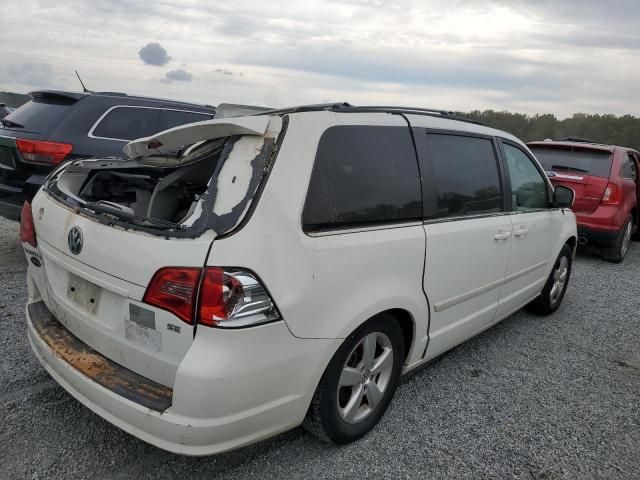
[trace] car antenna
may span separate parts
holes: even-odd
[[[83,92],[87,93],[91,93],[91,91],[86,88],[77,70],[75,70],[75,73],[77,77],[83,88]]]

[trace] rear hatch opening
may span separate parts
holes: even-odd
[[[241,220],[269,168],[282,122],[279,117],[247,117],[234,120],[213,120],[177,127],[147,138],[132,142],[124,149],[132,155],[143,150],[143,156],[127,160],[78,160],[53,173],[44,186],[45,191],[79,213],[105,223],[167,237],[197,237],[209,228],[219,235],[233,228]],[[252,130],[242,126],[244,119],[255,125]],[[194,130],[199,126],[207,129]]]
[[[248,210],[270,169],[282,123],[281,117],[263,117],[212,120],[178,127],[128,144],[142,152],[127,160],[108,159],[76,160],[63,165],[53,172],[44,184],[44,192],[35,196],[32,206],[37,254],[41,256],[41,267],[30,268],[29,275],[33,301],[42,300],[50,313],[75,337],[99,354],[138,375],[172,389],[178,367],[194,340],[196,320],[192,315],[184,318],[161,302],[149,300],[146,294],[157,272],[169,269],[201,272],[213,240],[236,226]],[[176,290],[158,290],[181,298],[188,305],[195,306],[195,288],[182,277],[172,277],[164,282]]]

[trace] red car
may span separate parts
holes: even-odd
[[[637,229],[639,216],[637,200],[640,195],[640,182],[637,175],[640,170],[640,153],[630,148],[600,144],[582,139],[569,138],[562,141],[542,141],[532,142],[528,145],[545,169],[553,185],[563,185],[575,191],[575,201],[572,208],[576,216],[580,243],[593,245],[600,248],[603,258],[613,262],[621,262],[627,253],[630,241]]]

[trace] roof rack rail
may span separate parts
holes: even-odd
[[[330,103],[310,104],[269,110],[262,112],[258,113],[258,115],[285,114],[292,113],[305,112],[316,111],[329,110],[337,108],[351,107],[353,106],[346,102],[333,102],[335,103]]]
[[[438,109],[415,107],[387,106],[356,106],[346,102],[336,102],[334,103],[310,104],[271,110],[258,113],[258,115],[284,114],[304,112],[322,111],[361,112],[394,113],[403,114],[413,114],[424,115],[449,119],[473,124],[482,125],[482,123],[466,118],[458,116],[452,111]]]
[[[391,106],[357,106],[359,107],[352,107],[359,110],[371,110],[378,111],[382,110],[386,111],[413,112],[421,112],[428,113],[451,116],[454,115],[454,112],[440,109],[427,108],[415,107]]]
[[[360,112],[374,112],[387,113],[410,114],[430,116],[480,125],[484,125],[482,123],[477,121],[456,115],[455,112],[437,109],[414,107],[386,106],[356,106],[352,107],[344,107],[339,110],[343,111]]]

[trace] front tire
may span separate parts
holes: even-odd
[[[321,440],[331,443],[342,444],[353,442],[366,434],[377,424],[389,405],[397,386],[404,358],[404,342],[401,328],[395,317],[385,313],[372,318],[360,327],[347,338],[332,358],[319,383],[302,426]]]
[[[607,260],[614,263],[620,263],[625,257],[628,250],[633,232],[633,220],[632,216],[629,216],[626,221],[623,227],[618,234],[614,243],[612,246],[602,249],[602,257]]]
[[[539,315],[548,315],[556,311],[559,307],[565,294],[570,279],[573,256],[572,248],[566,243],[562,249],[557,259],[545,285],[540,295],[532,302],[527,307],[528,310]]]

